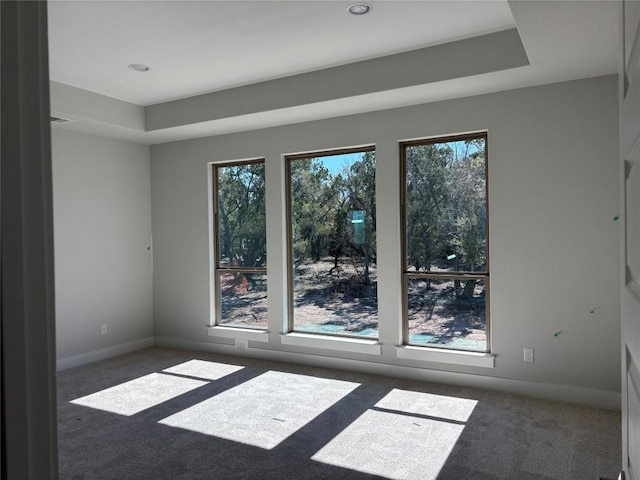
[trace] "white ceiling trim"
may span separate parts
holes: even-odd
[[[53,81],[51,85],[52,114],[76,121],[54,128],[65,128],[149,144],[243,131],[399,107],[617,73],[618,28],[618,1],[536,1],[520,0],[509,3],[517,28],[446,43],[436,42],[433,46],[329,68],[252,83],[248,85],[151,105],[145,107],[93,91],[70,86],[78,83]],[[403,4],[407,2],[374,2],[374,10],[379,11],[378,4]],[[436,6],[440,2],[408,2]],[[188,78],[198,74],[188,71],[181,76]],[[147,2],[172,5],[177,2]],[[447,2],[465,6],[469,2]],[[169,99],[179,92],[172,90]],[[128,6],[139,2],[123,2]],[[108,50],[109,42],[101,47]]]

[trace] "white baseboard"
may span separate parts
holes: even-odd
[[[84,365],[119,355],[147,348],[154,346],[154,337],[148,337],[146,338],[93,351],[57,360],[57,371],[60,371]]]
[[[332,357],[253,348],[239,352],[233,345],[229,345],[164,337],[155,337],[155,346],[197,351],[201,351],[268,360],[296,363],[319,367],[355,371],[368,374],[381,375],[421,381],[484,389],[582,405],[617,410],[621,409],[621,394],[617,392],[573,386],[533,382],[480,375],[444,371]]]

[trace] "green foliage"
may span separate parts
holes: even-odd
[[[339,172],[331,171],[325,166],[324,157],[295,160],[291,162],[291,217],[293,236],[293,256],[296,264],[312,261],[316,262],[327,257],[334,257],[334,268],[338,268],[340,260],[348,260],[361,273],[364,285],[369,285],[369,264],[375,261],[375,214],[375,152],[363,152],[360,159],[346,163]],[[353,223],[354,211],[364,211],[364,225]],[[355,229],[363,228],[354,237]]]
[[[486,262],[486,188],[484,139],[410,146],[406,150],[406,204],[407,264],[417,271],[482,271]],[[292,160],[290,166],[292,252],[296,265],[332,257],[335,269],[345,260],[361,273],[364,285],[369,284],[369,265],[376,262],[375,152],[363,152],[359,158],[345,162],[341,170],[329,169],[328,157]],[[218,209],[220,230],[219,253],[221,262],[248,267],[266,266],[266,237],[264,163],[218,167]],[[355,210],[364,212],[363,223],[353,223]]]
[[[449,270],[471,272],[484,269],[486,262],[486,188],[484,139],[466,141],[410,146],[406,149],[406,203],[407,263],[417,271]]]
[[[220,263],[228,263],[235,266],[254,267],[266,266],[266,237],[264,164],[260,163],[221,167],[217,169],[218,181],[218,208],[220,231],[219,246]]]
[[[332,214],[337,201],[339,202],[336,186],[328,169],[321,164],[317,159],[302,159],[291,162],[291,201],[292,207],[293,247],[294,258],[311,258],[317,262],[327,252],[332,223]]]

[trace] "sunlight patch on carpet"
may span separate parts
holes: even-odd
[[[162,420],[161,424],[193,431],[266,449],[272,449],[284,440],[348,394],[361,384],[356,383],[274,371],[269,371],[255,378]]]
[[[243,366],[206,361],[193,359],[193,360],[188,361],[163,370],[163,372],[194,377],[210,380],[216,380],[243,369]]]
[[[130,416],[183,394],[205,385],[209,382],[155,373],[147,375],[71,401],[71,403],[123,415]]]
[[[477,404],[477,400],[425,393],[405,390],[394,389],[374,406],[388,410],[393,410],[410,414],[416,414],[463,422],[467,422]]]
[[[312,460],[361,472],[396,480],[435,480],[455,445],[464,427],[460,424],[421,418],[405,414],[373,410],[368,410],[313,456]]]

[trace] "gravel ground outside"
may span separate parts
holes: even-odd
[[[378,338],[377,270],[373,264],[369,271],[370,284],[365,286],[363,266],[350,264],[344,259],[336,269],[331,259],[297,265],[294,292],[294,330],[301,331]],[[409,290],[409,332],[411,344],[478,350],[486,349],[486,322],[484,285],[479,281],[475,286],[473,297],[465,300],[456,297],[453,282],[431,282],[428,288],[425,281],[412,281]],[[222,303],[222,324],[250,328],[267,328],[267,312],[266,279],[264,275],[244,275],[239,273],[227,275],[221,279]]]

